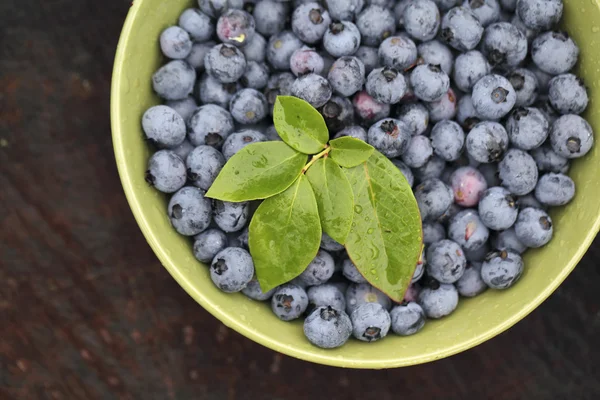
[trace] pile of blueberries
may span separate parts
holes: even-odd
[[[167,214],[178,233],[192,238],[195,258],[210,265],[210,275],[215,285],[225,292],[240,292],[257,301],[270,301],[274,314],[287,322],[304,316],[304,333],[313,344],[326,348],[341,346],[351,336],[368,343],[382,338],[391,330],[398,335],[411,335],[423,328],[426,318],[441,318],[454,312],[460,296],[473,298],[487,289],[506,289],[517,283],[524,270],[523,251],[546,245],[553,236],[553,224],[547,208],[568,204],[575,194],[575,184],[567,174],[571,160],[585,155],[593,145],[592,127],[580,116],[589,102],[583,81],[571,73],[580,51],[568,34],[557,29],[563,10],[562,0],[363,0],[286,1],[198,0],[198,7],[183,11],[176,26],[169,27],[160,34],[160,47],[167,61],[153,76],[153,89],[166,103],[149,108],[141,120],[146,137],[158,149],[149,159],[146,181],[161,192],[172,193]],[[320,252],[299,277],[265,294],[259,286],[248,250],[248,224],[257,202],[231,203],[210,200],[204,196],[226,161],[247,144],[279,139],[272,123],[273,104],[278,95],[296,96],[309,102],[323,114],[332,137],[349,136],[364,140],[391,159],[412,186],[422,215],[425,249],[403,303],[397,305],[363,278],[340,245],[324,234]]]

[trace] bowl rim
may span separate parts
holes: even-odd
[[[558,288],[579,262],[591,244],[600,228],[600,214],[596,218],[594,224],[570,261],[539,295],[535,297],[519,311],[503,322],[471,338],[471,339],[435,352],[413,357],[370,360],[359,360],[352,362],[338,356],[330,356],[321,352],[306,351],[270,338],[223,313],[216,302],[206,296],[194,287],[194,283],[187,279],[162,246],[143,215],[140,199],[133,186],[129,172],[126,166],[126,151],[122,138],[124,134],[121,127],[122,115],[122,101],[119,89],[123,84],[123,63],[127,52],[128,40],[132,31],[134,20],[138,14],[142,0],[136,0],[129,11],[119,38],[113,69],[110,104],[111,126],[113,145],[119,175],[127,200],[141,231],[161,263],[183,289],[207,311],[227,326],[248,338],[272,350],[303,360],[330,366],[349,368],[378,369],[402,367],[420,364],[448,357],[474,347],[492,338],[508,329],[524,318],[536,308]]]

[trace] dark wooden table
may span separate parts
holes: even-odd
[[[134,221],[121,188],[113,156],[109,122],[109,90],[114,53],[120,29],[130,4],[124,0],[1,0],[0,5],[0,399],[372,399],[600,399],[600,303],[598,299],[600,247],[598,239],[578,267],[555,294],[527,318],[502,335],[468,352],[427,365],[387,371],[354,371],[319,366],[283,356],[250,341],[222,325],[187,296],[157,261]]]

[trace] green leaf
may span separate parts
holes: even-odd
[[[349,181],[338,165],[328,157],[317,159],[317,161],[306,171],[306,176],[311,184],[314,191],[317,202],[322,228],[329,236],[339,243],[344,244],[349,233],[353,216],[353,193]]]
[[[307,156],[294,150],[283,142],[272,141],[249,144],[239,151],[227,162],[205,196],[225,201],[237,202],[267,198],[282,192],[292,184],[300,174],[307,161]]]
[[[365,278],[373,285],[388,295],[394,301],[401,302],[410,282],[422,249],[422,227],[418,206],[408,183],[397,167],[379,152],[375,151],[366,162],[351,169],[345,170],[354,192],[354,218],[351,231],[346,242],[346,248],[350,258]]]
[[[254,214],[249,227],[249,247],[253,260],[258,280],[263,291],[267,291],[294,278],[303,272],[316,255],[318,251],[322,234],[316,200],[312,189],[305,176],[301,175],[287,190],[263,201]]]
[[[322,115],[317,110],[304,100],[290,96],[278,96],[274,105],[273,121],[277,132],[284,142],[296,150],[306,154],[314,154],[318,153],[325,148],[329,138],[328,130]]]
[[[349,168],[354,167],[366,161],[370,157],[374,150],[372,146],[361,140],[351,137],[339,137],[341,138],[334,139],[329,142],[332,149],[329,156],[340,166]]]

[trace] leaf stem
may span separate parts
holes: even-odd
[[[327,144],[325,149],[319,153],[315,155],[313,155],[311,159],[305,166],[302,170],[302,174],[303,174],[319,159],[323,157],[326,157],[331,150],[331,147]]]

